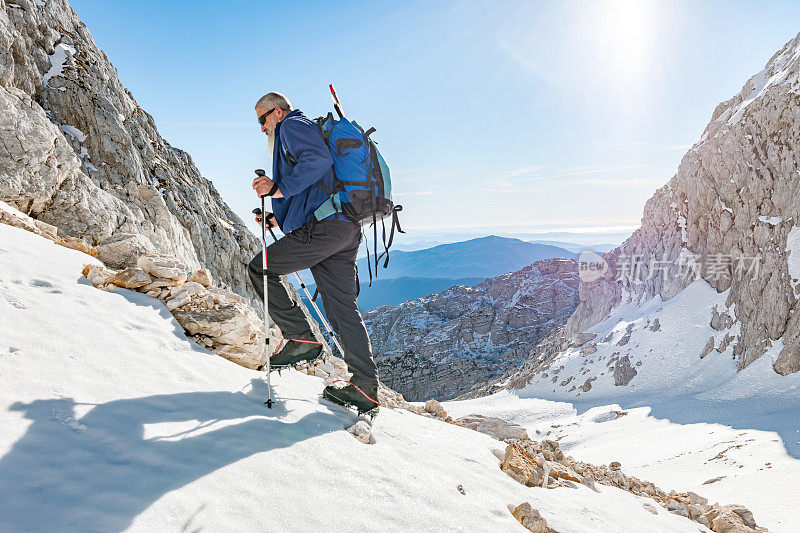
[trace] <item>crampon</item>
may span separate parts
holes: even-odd
[[[323,398],[331,402],[344,407],[353,408],[357,410],[359,416],[364,415],[373,418],[378,412],[381,405],[377,398],[377,389],[372,389],[364,390],[351,382],[342,380],[336,380],[332,383],[346,383],[345,387],[336,387],[332,385],[326,386],[323,392]]]

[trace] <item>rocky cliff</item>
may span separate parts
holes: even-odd
[[[765,69],[749,79],[737,95],[718,105],[699,141],[684,156],[675,176],[646,203],[641,225],[627,241],[597,261],[598,268],[580,284],[580,304],[563,329],[536,349],[522,370],[513,377],[508,386],[521,387],[550,373],[553,384],[568,386],[553,374],[564,368],[553,364],[577,357],[582,360],[580,378],[588,371],[593,359],[608,361],[607,377],[587,376],[608,380],[618,387],[637,382],[635,365],[646,365],[648,353],[622,354],[640,343],[628,342],[632,337],[648,344],[647,336],[658,335],[661,325],[653,320],[678,296],[696,304],[680,303],[674,317],[696,315],[697,324],[684,324],[675,332],[677,344],[671,352],[689,350],[687,366],[715,351],[736,360],[735,370],[743,370],[769,351],[773,370],[784,375],[800,371],[800,318],[797,285],[800,280],[800,78],[800,34],[769,59]],[[701,286],[710,286],[717,295],[706,294]],[[613,318],[620,324],[605,323]],[[593,387],[584,383],[585,392]]]
[[[140,257],[165,254],[169,261],[176,260],[187,273],[207,267],[217,287],[238,293],[260,310],[261,305],[247,279],[246,264],[260,249],[259,241],[226,204],[210,181],[202,177],[188,153],[170,145],[159,134],[152,117],[137,104],[132,94],[122,85],[108,57],[96,45],[89,32],[65,0],[0,0],[0,199],[41,223],[55,226],[61,241],[79,238],[86,240],[106,266],[115,269],[135,268]],[[252,360],[262,356],[250,340]],[[299,301],[296,290],[284,279],[288,291]],[[323,339],[318,328],[314,326],[318,338]],[[243,337],[252,337],[244,327]]]
[[[563,324],[578,304],[578,275],[575,261],[567,259],[548,259],[539,261],[519,271],[490,278],[474,287],[456,286],[437,294],[409,301],[395,307],[380,307],[364,314],[382,381],[411,400],[452,398],[479,382],[484,382],[524,362],[532,347],[553,329]]]
[[[259,249],[257,240],[222,200],[210,181],[203,178],[187,153],[172,146],[160,136],[152,117],[138,106],[131,93],[122,85],[108,57],[96,46],[89,32],[65,0],[0,0],[0,193],[0,198],[31,216],[59,227],[62,233],[83,237],[96,247],[104,263],[113,268],[135,266],[136,258],[144,253],[165,252],[177,257],[189,270],[206,266],[221,285],[251,298],[243,266]]]

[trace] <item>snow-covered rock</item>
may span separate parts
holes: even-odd
[[[581,484],[603,490],[604,483],[647,495],[660,502],[656,514],[668,513],[662,503],[675,496],[692,510],[693,505],[705,506],[710,502],[739,503],[751,510],[758,524],[774,532],[794,533],[800,511],[800,500],[794,496],[796,481],[800,475],[800,447],[797,442],[797,413],[800,408],[800,375],[785,377],[774,373],[757,387],[744,374],[763,376],[770,366],[758,361],[738,375],[747,379],[735,384],[733,389],[741,388],[736,399],[728,399],[729,391],[711,388],[707,394],[672,398],[649,398],[652,404],[623,411],[617,403],[603,403],[604,399],[575,398],[568,403],[527,397],[527,390],[506,390],[476,399],[444,402],[443,407],[455,418],[474,413],[505,419],[524,427],[532,439],[549,439],[561,447],[565,456],[562,463],[581,476]],[[642,403],[645,396],[619,393],[615,396],[623,403]],[[538,453],[553,456],[554,448],[539,447],[530,453],[535,457]],[[694,519],[697,523],[712,527],[701,519]]]
[[[525,428],[496,417],[488,417],[478,414],[471,414],[454,420],[455,424],[475,430],[492,436],[500,440],[509,441],[528,439]]]
[[[367,312],[364,316],[381,378],[391,388],[397,390],[410,400],[444,399],[454,397],[477,383],[482,383],[524,362],[533,346],[553,329],[563,324],[577,304],[578,273],[576,261],[567,259],[547,259],[538,261],[520,271],[490,278],[475,287],[456,286],[437,294],[409,301],[395,307],[383,306]]]

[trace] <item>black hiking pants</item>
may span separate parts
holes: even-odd
[[[269,315],[286,338],[309,334],[312,328],[299,304],[292,299],[280,281],[279,276],[309,268],[317,285],[327,317],[345,352],[344,357],[352,376],[352,382],[362,388],[378,388],[377,368],[372,357],[370,341],[361,315],[357,307],[358,283],[357,278],[356,259],[362,236],[360,226],[350,221],[323,220],[315,223],[309,223],[293,231],[267,247],[267,274]],[[248,273],[257,294],[263,299],[262,251],[249,262]]]

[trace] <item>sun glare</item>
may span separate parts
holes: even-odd
[[[597,57],[599,66],[607,70],[607,74],[617,79],[618,83],[635,84],[641,80],[645,73],[648,62],[651,58],[651,50],[655,25],[655,3],[650,0],[608,0],[595,3],[595,19],[589,23],[594,25],[594,53]]]

